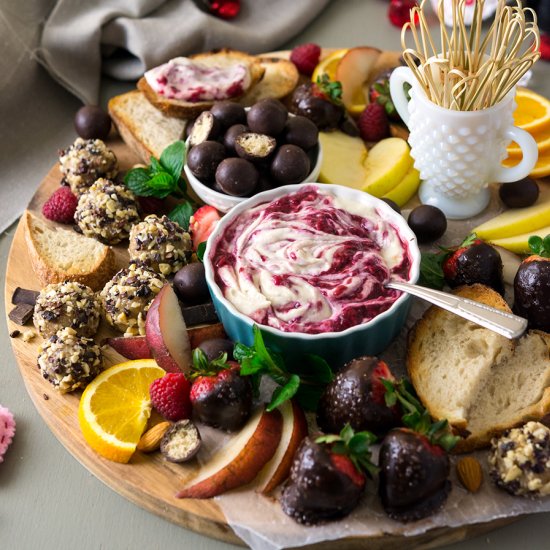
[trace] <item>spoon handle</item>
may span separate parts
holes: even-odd
[[[476,301],[454,295],[440,291],[404,282],[388,282],[386,287],[402,291],[421,298],[442,308],[511,339],[521,336],[527,328],[527,319],[500,310]]]

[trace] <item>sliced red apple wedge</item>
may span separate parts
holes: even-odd
[[[257,411],[239,433],[234,436],[228,444],[215,453],[209,461],[201,467],[198,475],[183,489],[176,494],[177,498],[197,498],[202,499],[214,497],[227,491],[250,483],[275,453],[281,438],[283,423],[283,418],[278,409],[268,412],[264,410]]]
[[[170,284],[166,284],[157,295],[153,301],[147,313],[146,322],[146,341],[157,364],[168,372],[182,372],[186,375],[189,371],[192,359],[190,343],[187,329],[176,294]]]
[[[255,487],[257,492],[268,495],[288,477],[295,453],[300,443],[308,434],[308,428],[305,416],[301,408],[296,403],[289,401],[285,401],[279,408],[282,414],[283,420],[283,426],[281,438],[279,445],[272,458],[264,467],[254,482]]]
[[[112,347],[116,351],[124,357],[131,360],[144,359],[152,358],[152,354],[146,341],[146,336],[134,336],[132,337],[114,337],[105,339],[104,343]]]

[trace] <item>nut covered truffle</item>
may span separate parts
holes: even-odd
[[[145,335],[145,322],[146,314],[154,298],[166,283],[164,276],[157,273],[142,263],[132,261],[128,267],[119,271],[105,286],[100,295],[104,315],[108,323],[130,336]]]
[[[100,178],[80,197],[75,214],[75,221],[84,235],[97,239],[107,244],[115,244],[127,238],[133,224],[139,222],[140,218],[137,201],[134,194],[124,185],[116,184],[107,179]]]
[[[192,253],[192,241],[189,233],[183,230],[179,224],[171,220],[166,216],[159,217],[153,214],[146,217],[145,220],[133,226],[130,233],[130,245],[129,249],[130,259],[140,261],[163,275],[168,275],[176,272],[189,261]]]
[[[37,297],[33,319],[35,327],[43,338],[48,338],[52,336],[59,330],[66,327],[72,328],[78,336],[90,337],[94,336],[98,328],[101,310],[99,301],[91,288],[78,282],[67,281],[62,283],[56,283],[46,286]]]
[[[43,377],[51,383],[55,389],[62,393],[66,393],[79,388],[83,388],[99,374],[102,368],[102,354],[99,346],[94,343],[93,339],[79,336],[74,329],[67,327],[60,330],[43,343],[40,347],[37,362]]]
[[[491,476],[497,485],[513,495],[521,495],[534,497],[550,495],[550,428],[539,422],[531,421],[521,427],[508,430],[499,438],[493,438],[489,455],[489,463],[491,467]]]
[[[64,181],[70,186],[71,190],[76,196],[80,196],[84,192],[98,179],[103,177],[108,179],[112,179],[116,177],[118,173],[118,163],[115,154],[106,146],[104,142],[98,139],[92,139],[86,140],[78,137],[71,146],[61,151],[59,159],[60,165],[60,169],[64,177]]]

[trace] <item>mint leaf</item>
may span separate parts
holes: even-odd
[[[298,364],[292,368],[292,371],[298,374],[303,378],[310,378],[315,382],[319,384],[327,384],[332,381],[334,374],[329,364],[320,356],[313,354],[304,354]]]
[[[150,166],[151,174],[153,175],[166,172],[160,163],[155,157],[151,156],[150,159]]]
[[[550,234],[543,238],[539,236],[533,236],[529,237],[528,242],[529,247],[533,253],[538,255],[542,257],[550,258]]]
[[[173,177],[169,174],[165,172],[159,172],[154,175],[149,181],[149,186],[151,190],[153,196],[160,198],[164,198],[170,194],[175,187],[175,183]]]
[[[203,262],[204,254],[206,250],[206,242],[202,242],[197,246],[197,250],[196,253],[197,257],[200,262]]]
[[[273,410],[279,406],[284,402],[292,398],[296,393],[300,385],[301,381],[299,376],[295,374],[291,375],[286,384],[275,389],[272,395],[271,401],[266,408],[268,412]]]
[[[149,185],[149,181],[151,177],[148,169],[140,167],[139,168],[135,168],[128,171],[125,176],[124,181],[127,187],[137,196],[152,196],[153,192]]]
[[[169,218],[179,224],[183,229],[188,230],[189,226],[189,220],[193,212],[193,206],[188,202],[183,202],[175,207],[168,215]]]
[[[448,254],[438,253],[422,253],[420,267],[420,275],[418,283],[421,285],[439,290],[443,288],[445,282],[443,270],[443,264]]]
[[[164,169],[171,174],[176,182],[180,179],[183,168],[185,156],[185,143],[182,141],[176,141],[163,150],[160,159],[160,163]]]

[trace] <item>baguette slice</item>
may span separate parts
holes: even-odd
[[[407,368],[412,382],[421,400],[434,419],[448,419],[451,425],[467,435],[454,449],[458,452],[466,452],[489,445],[492,437],[529,420],[539,420],[550,411],[550,335],[537,331],[529,331],[516,344],[497,334],[457,317],[434,306],[417,323],[410,334],[407,361]],[[472,285],[458,290],[457,294],[507,311],[511,311],[500,295],[491,289],[482,285]]]
[[[27,245],[33,269],[42,285],[62,282],[67,280],[79,282],[88,286],[95,290],[100,290],[116,271],[114,251],[109,247],[93,239],[81,235],[71,230],[63,229],[54,224],[38,218],[28,211],[24,213],[24,226]]]
[[[186,120],[166,116],[149,102],[141,91],[135,90],[111,98],[108,104],[108,111],[120,135],[126,144],[141,158],[144,163],[149,163],[151,155],[159,159],[163,150],[173,142],[185,139]]]
[[[244,94],[259,82],[264,74],[264,69],[261,64],[259,58],[239,51],[227,49],[223,49],[212,52],[208,52],[190,56],[190,59],[211,66],[227,66],[237,63],[247,65],[250,76],[250,85],[242,92]],[[168,99],[156,93],[149,85],[143,76],[138,82],[137,87],[143,92],[150,103],[165,114],[172,117],[187,119],[196,117],[201,112],[209,109],[214,103],[214,101],[191,102],[182,100]]]

